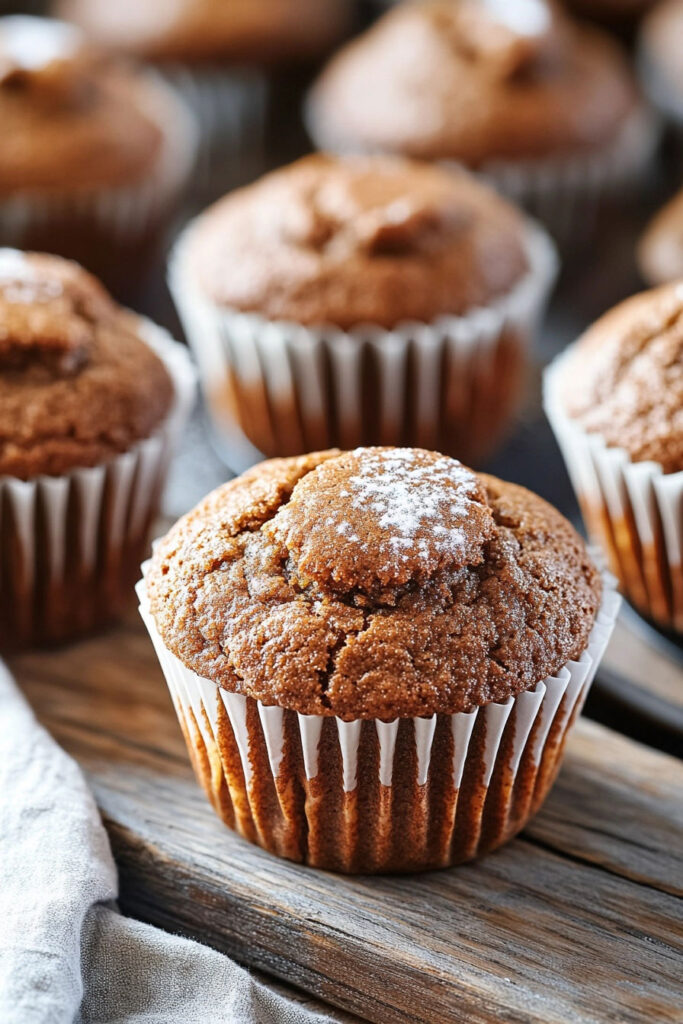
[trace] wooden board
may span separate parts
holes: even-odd
[[[171,703],[146,635],[133,611],[128,622],[108,635],[62,652],[15,657],[11,666],[42,720],[83,765],[96,792],[121,871],[122,907],[126,912],[205,941],[248,963],[373,1022],[489,1022],[575,1024],[683,1021],[683,764],[588,722],[580,722],[573,735],[563,771],[543,811],[519,839],[481,863],[416,877],[344,878],[282,862],[237,838],[217,821],[193,779]]]

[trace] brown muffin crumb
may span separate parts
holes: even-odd
[[[467,711],[492,701],[502,701],[532,686],[584,651],[601,598],[601,580],[579,536],[557,511],[527,490],[468,470],[457,461],[417,449],[370,448],[344,453],[332,451],[266,462],[215,491],[175,525],[156,550],[147,578],[151,609],[163,641],[189,668],[227,689],[307,714],[334,715],[346,719],[424,715]]]
[[[115,304],[99,282],[76,264],[56,257],[0,248],[0,473],[26,479],[42,474],[55,475],[101,463],[131,447],[133,443],[149,436],[169,411],[173,398],[173,384],[162,362],[140,336],[141,321]]]
[[[626,449],[634,461],[652,460],[661,464],[665,473],[683,471],[683,283],[662,286],[629,298],[603,316],[582,336],[566,366],[567,377],[563,392],[566,411],[584,430],[601,435],[608,445]]]
[[[463,314],[510,291],[528,269],[523,218],[511,205],[468,175],[412,161],[379,157],[342,159],[316,153],[225,197],[201,217],[190,233],[188,255],[191,275],[199,289],[218,305],[259,314],[271,320],[286,320],[308,325],[331,324],[345,329],[367,323],[391,328],[404,321],[429,322],[442,315]]]

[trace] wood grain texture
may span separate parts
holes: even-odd
[[[345,878],[280,861],[228,832],[215,817],[194,781],[173,710],[150,644],[133,611],[127,623],[104,637],[61,652],[15,657],[11,666],[42,720],[84,766],[96,793],[120,865],[123,910],[172,930],[195,936],[316,996],[374,1022],[509,1022],[513,1024],[635,1024],[683,1021],[683,765],[588,722],[580,722],[571,739],[565,766],[546,806],[519,840],[477,864],[415,877]]]

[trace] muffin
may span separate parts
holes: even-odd
[[[683,285],[671,284],[631,297],[601,318],[546,372],[545,407],[566,461],[590,534],[602,545],[627,597],[644,615],[662,627],[683,632],[683,572],[680,564],[683,547]]]
[[[418,443],[476,461],[492,449],[510,423],[522,395],[527,346],[555,275],[555,255],[547,236],[503,200],[464,172],[445,171],[432,165],[386,157],[338,158],[317,154],[305,158],[223,198],[188,227],[171,257],[170,287],[199,366],[209,407],[233,468],[242,469],[262,457],[293,455],[322,447]]]
[[[439,161],[457,161],[485,176],[509,197],[524,203],[563,237],[572,229],[585,228],[586,217],[601,194],[637,174],[650,157],[654,135],[652,120],[643,106],[629,65],[615,42],[595,29],[575,24],[554,5],[534,0],[523,5],[483,4],[475,0],[429,0],[398,5],[363,35],[346,46],[325,69],[309,96],[306,121],[318,147],[341,152],[380,151]]]
[[[366,448],[344,453],[331,451],[266,462],[210,494],[157,545],[139,588],[141,609],[166,675],[197,775],[223,822],[273,853],[320,868],[349,872],[410,871],[447,866],[485,853],[511,838],[540,806],[558,770],[567,732],[583,701],[610,632],[618,601],[609,580],[604,585],[579,536],[555,509],[523,488],[472,472],[456,460],[420,449]]]
[[[74,263],[52,256],[4,249],[0,251],[0,603],[0,650],[61,642],[111,620],[131,594],[156,508],[173,439],[187,413],[193,391],[192,371],[185,351],[157,327],[116,305],[98,281]]]
[[[639,266],[644,279],[651,285],[660,285],[683,278],[683,189],[665,205],[655,216],[648,225],[640,240],[637,253]]]
[[[162,231],[190,170],[194,142],[193,125],[189,114],[174,93],[154,77],[102,59],[75,28],[59,22],[21,16],[0,17],[0,118],[4,142],[0,154],[0,244],[46,250],[79,259],[120,293],[136,283],[159,242]]]
[[[182,92],[201,124],[199,185],[206,202],[263,171],[268,160],[263,146],[269,122],[277,126],[278,157],[291,130],[287,105],[280,102],[280,93],[290,94],[292,74],[300,64],[323,56],[343,36],[351,19],[351,0],[173,0],[145,0],[111,4],[110,0],[59,0],[55,8],[60,15],[71,20],[101,44],[154,63]],[[288,72],[286,80],[279,73],[284,66]]]
[[[680,58],[683,45],[683,2],[679,0],[663,0],[656,4],[641,25],[639,37],[639,64],[644,87],[653,104],[665,114],[679,129],[683,132],[683,63]]]

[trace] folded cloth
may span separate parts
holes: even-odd
[[[214,1024],[320,1024],[337,1018],[314,1012],[266,987],[226,957],[209,948],[122,916],[116,909],[117,875],[109,844],[92,795],[76,763],[65,754],[37,722],[4,665],[0,661],[0,1023],[7,1024]]]

